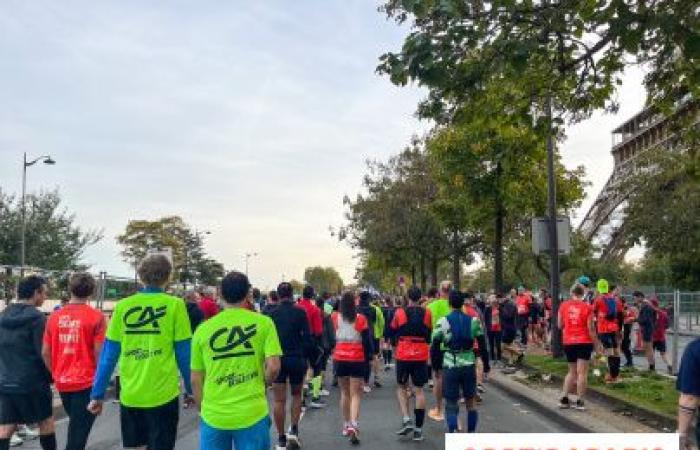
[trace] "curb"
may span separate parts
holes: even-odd
[[[496,377],[489,377],[489,382],[512,397],[527,405],[540,414],[550,419],[557,424],[567,428],[568,432],[585,433],[592,433],[596,432],[594,429],[584,426],[572,417],[562,414],[560,414],[549,406],[532,397],[527,395],[503,382]]]

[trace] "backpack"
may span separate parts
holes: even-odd
[[[605,297],[604,300],[607,310],[606,317],[605,315],[606,320],[611,321],[616,320],[617,316],[617,302],[615,297]]]
[[[430,329],[424,324],[425,314],[425,310],[419,306],[411,306],[403,308],[407,318],[407,322],[401,327],[400,334],[401,336],[412,337],[417,337],[425,339],[428,343],[430,340]]]
[[[458,311],[454,311],[445,317],[450,326],[451,338],[447,346],[448,350],[453,353],[461,353],[472,349],[474,345],[474,341],[471,334],[472,317],[469,316]]]

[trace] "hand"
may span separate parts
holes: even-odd
[[[185,410],[193,406],[197,406],[195,400],[193,396],[189,394],[184,394],[183,401]]]
[[[103,401],[101,400],[91,400],[86,409],[94,415],[99,415],[102,413],[103,407]]]

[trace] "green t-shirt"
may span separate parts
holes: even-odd
[[[475,363],[475,352],[471,349],[467,351],[455,353],[445,350],[443,356],[443,369],[449,369],[459,367],[470,366]],[[447,346],[452,338],[451,328],[447,317],[441,318],[433,332],[432,338],[433,342],[437,341],[443,344],[443,348]],[[481,322],[478,318],[471,318],[471,337],[475,342],[477,337],[483,334]]]
[[[448,300],[443,298],[439,298],[431,302],[427,306],[431,313],[432,326],[431,328],[435,331],[438,321],[449,314],[451,310]]]
[[[373,330],[375,339],[382,339],[384,334],[385,320],[384,315],[382,311],[379,307],[375,305],[371,305],[374,310],[376,315],[376,319]]]
[[[268,404],[266,396],[264,363],[266,357],[281,356],[282,352],[275,325],[269,317],[240,308],[233,308],[224,310],[198,327],[193,338],[191,367],[193,371],[204,372],[204,380],[201,418],[212,427],[224,430],[235,430],[250,427],[268,415]]]
[[[159,406],[171,401],[180,394],[179,375],[174,350],[174,342],[191,339],[191,330],[184,300],[159,292],[141,292],[117,302],[105,338],[121,343],[121,350],[119,359],[120,383],[121,387],[120,400],[123,405],[131,407],[149,408]]]

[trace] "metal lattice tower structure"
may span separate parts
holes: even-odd
[[[650,108],[644,109],[612,131],[612,155],[614,159],[614,170],[579,226],[578,230],[585,239],[594,241],[601,249],[601,257],[608,259],[622,259],[629,249],[625,239],[625,207],[627,199],[634,188],[634,177],[639,174],[639,156],[648,150],[660,147],[669,151],[678,147],[678,139],[671,122],[681,113],[696,110],[687,106],[693,103],[688,95],[677,103],[676,114],[666,116]]]

